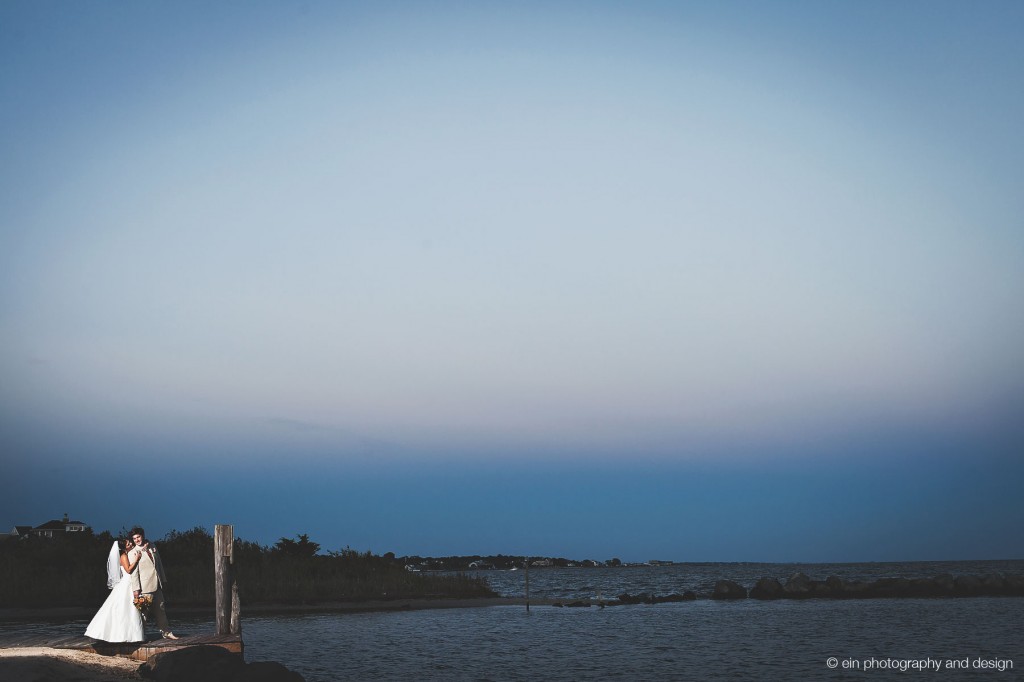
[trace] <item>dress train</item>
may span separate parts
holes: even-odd
[[[145,641],[145,635],[142,615],[134,605],[133,600],[132,580],[122,570],[120,580],[114,585],[105,601],[93,618],[86,630],[85,635],[94,639],[110,642],[138,642]]]

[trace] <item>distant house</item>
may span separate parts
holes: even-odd
[[[71,520],[65,513],[62,520],[52,520],[35,527],[31,527],[26,534],[19,532],[19,537],[23,537],[26,535],[32,535],[40,537],[62,537],[67,533],[84,532],[87,526],[83,521]],[[28,527],[22,526],[16,526],[15,530],[23,529]]]

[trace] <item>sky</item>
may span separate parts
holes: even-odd
[[[145,525],[150,535],[230,522],[237,536],[267,544],[304,532],[324,547],[403,555],[522,554],[634,561],[880,561],[1024,558],[1024,166],[1024,6],[1017,2],[378,2],[73,3],[8,0],[0,12],[0,525],[38,524],[66,513],[100,531]]]

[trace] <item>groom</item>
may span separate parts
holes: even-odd
[[[164,572],[161,559],[155,547],[151,546],[145,538],[145,532],[142,527],[132,528],[131,537],[134,547],[129,553],[129,558],[133,563],[137,562],[138,567],[132,574],[134,597],[138,597],[142,594],[148,594],[152,596],[152,604],[149,610],[154,613],[157,625],[163,637],[169,639],[178,639],[170,630],[165,610],[162,588],[165,581]]]

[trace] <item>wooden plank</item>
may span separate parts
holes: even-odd
[[[46,646],[43,644],[35,644],[35,642],[45,642],[49,638],[36,634],[22,633],[13,635],[5,636],[0,642],[0,648],[11,648],[37,646]]]
[[[192,637],[175,640],[158,640],[141,644],[119,644],[95,643],[91,649],[86,649],[102,655],[114,655],[126,657],[142,662],[157,654],[185,649],[194,646],[207,645],[218,646],[241,656],[244,652],[244,646],[241,638],[223,637]]]

